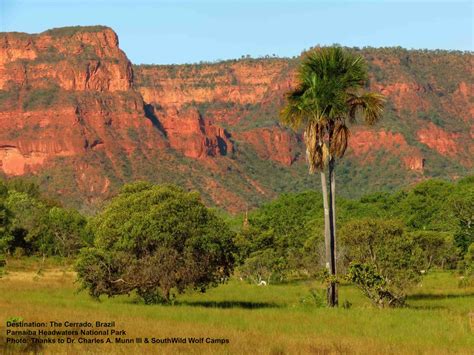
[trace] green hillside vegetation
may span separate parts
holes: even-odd
[[[44,34],[49,35],[54,37],[67,36],[71,36],[77,33],[90,32],[94,33],[95,32],[100,32],[107,29],[111,29],[109,27],[100,25],[97,25],[93,26],[71,26],[55,28],[50,29],[43,32],[40,34]]]

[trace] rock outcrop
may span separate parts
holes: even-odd
[[[34,173],[38,174],[48,169],[56,169],[63,164],[72,165],[73,171],[65,184],[78,186],[80,194],[93,197],[108,192],[111,183],[103,169],[111,169],[106,173],[118,177],[124,177],[122,158],[129,156],[137,149],[143,151],[166,148],[168,144],[162,135],[145,116],[143,99],[139,93],[133,89],[133,70],[130,62],[119,48],[117,35],[108,27],[51,30],[39,35],[8,33],[0,36],[0,119],[0,169],[6,176],[17,176]],[[104,161],[93,160],[99,155]],[[100,181],[100,188],[93,181]],[[58,193],[69,190],[57,189]],[[97,167],[106,162],[108,166]]]
[[[198,159],[202,159],[206,157],[225,156],[233,153],[233,146],[225,129],[215,125],[209,121],[205,121],[197,109],[193,108],[183,109],[184,110],[170,109],[161,112],[164,115],[159,115],[162,126],[171,147],[180,152],[187,157]]]
[[[118,37],[111,29],[103,27],[79,29],[75,31],[50,30],[38,35],[29,35],[21,33],[7,33],[0,36],[0,89],[29,85],[38,88],[50,85],[56,85],[65,90],[83,91],[88,90],[104,92],[125,91],[131,89],[133,80],[131,64],[124,53],[119,47]]]
[[[402,134],[389,132],[382,130],[376,131],[363,129],[359,129],[351,135],[349,146],[350,150],[355,156],[364,157],[364,163],[367,164],[374,163],[375,155],[380,152],[387,154],[389,158],[394,156],[400,159],[408,170],[419,172],[423,172],[424,164],[424,159],[419,148],[409,145]]]
[[[278,127],[262,128],[258,128],[246,131],[237,136],[254,147],[260,158],[266,160],[270,159],[279,163],[285,166],[290,166],[295,162],[299,155],[298,146],[300,142],[300,138],[287,130],[284,130],[277,126]]]

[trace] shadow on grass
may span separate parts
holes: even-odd
[[[447,307],[446,306],[434,305],[418,305],[406,304],[406,308],[413,310],[436,310],[447,309]]]
[[[452,299],[461,298],[469,298],[474,297],[474,293],[466,293],[464,294],[417,294],[411,295],[407,297],[407,300],[432,300],[449,299],[454,298]]]
[[[196,307],[215,308],[226,309],[233,308],[253,309],[270,308],[280,308],[281,306],[274,303],[258,302],[233,301],[232,301],[181,301],[174,304],[180,306],[189,306]]]

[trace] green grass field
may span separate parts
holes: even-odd
[[[381,310],[372,307],[360,292],[351,286],[340,286],[340,302],[349,301],[353,307],[333,309],[316,306],[309,289],[321,288],[320,283],[303,281],[280,285],[258,286],[235,280],[204,293],[190,293],[178,296],[174,306],[150,306],[142,304],[133,296],[123,296],[111,299],[104,298],[99,302],[92,299],[85,292],[77,293],[74,274],[69,267],[48,261],[45,268],[38,274],[38,262],[31,260],[9,260],[7,272],[0,280],[0,318],[2,342],[0,353],[17,353],[23,351],[76,354],[93,353],[150,353],[275,354],[394,354],[405,353],[448,354],[453,353],[474,354],[474,319],[470,320],[469,313],[474,311],[474,287],[458,288],[458,277],[446,272],[434,272],[426,276],[421,284],[411,292],[406,308]],[[5,344],[5,323],[11,317],[21,317],[25,321],[116,321],[116,329],[124,329],[131,338],[139,337],[160,338],[170,337],[227,338],[230,344],[56,344],[37,347]]]

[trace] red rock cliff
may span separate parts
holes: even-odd
[[[9,33],[0,35],[0,89],[3,94],[0,104],[0,169],[8,176],[39,172],[43,169],[56,166],[66,159],[74,164],[76,182],[86,195],[108,190],[110,179],[100,169],[100,164],[92,158],[96,153],[108,161],[111,175],[123,176],[118,155],[128,156],[138,149],[144,150],[163,149],[168,145],[162,135],[145,116],[143,98],[133,88],[133,74],[131,63],[119,48],[117,35],[108,28],[86,29],[65,34],[55,31],[48,31],[39,35]],[[134,140],[129,137],[132,130],[138,133]]]
[[[132,66],[119,45],[117,35],[109,28],[98,26],[55,29],[40,34],[4,33],[0,35],[0,172],[7,176],[36,175],[44,188],[68,201],[95,203],[125,182],[137,179],[177,183],[187,188],[200,190],[206,200],[232,211],[242,210],[258,202],[275,196],[278,191],[314,188],[312,180],[306,178],[303,143],[299,135],[278,125],[278,111],[284,103],[284,93],[293,86],[298,59],[249,59],[197,65]],[[388,103],[382,123],[374,128],[354,126],[346,161],[351,167],[340,171],[351,174],[355,167],[370,166],[380,174],[371,174],[395,186],[417,177],[435,175],[455,176],[474,166],[472,84],[467,79],[472,73],[472,55],[388,49],[358,50],[368,59],[372,89],[387,94]],[[349,178],[353,186],[371,185],[355,175]]]

